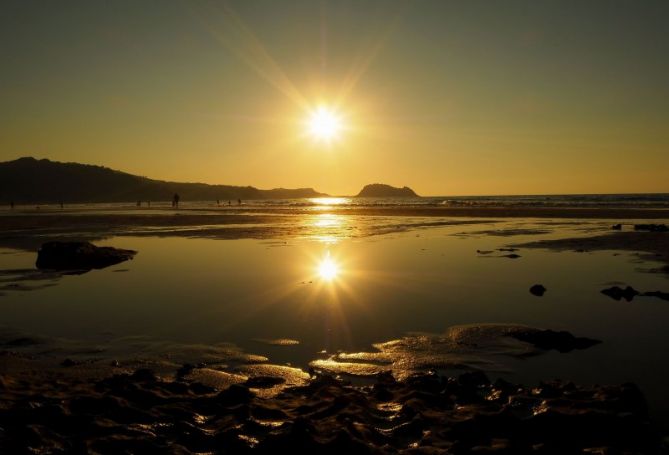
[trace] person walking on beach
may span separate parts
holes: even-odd
[[[241,205],[242,203],[241,199],[238,199],[238,205]]]
[[[178,208],[180,198],[178,194],[176,192],[173,197],[172,205],[173,207]]]
[[[12,209],[13,211],[14,207],[14,201],[10,201],[10,209]]]

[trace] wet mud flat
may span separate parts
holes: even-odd
[[[548,382],[529,388],[499,380],[491,383],[483,372],[466,373],[454,378],[422,373],[397,382],[392,375],[380,375],[369,385],[355,386],[329,375],[314,375],[305,385],[287,388],[271,398],[257,392],[262,382],[234,384],[222,390],[180,377],[172,378],[159,377],[149,370],[142,369],[97,380],[68,377],[42,378],[38,386],[5,376],[0,378],[0,445],[4,453],[357,453],[365,454],[420,453],[458,454],[463,453],[553,454],[590,453],[662,453],[662,441],[649,421],[645,401],[640,391],[633,385],[583,387],[572,383]]]
[[[331,234],[340,237],[360,237],[403,232],[416,229],[452,226],[464,226],[490,223],[490,220],[456,219],[438,219],[430,212],[387,212],[337,213],[331,210],[326,213],[310,211],[273,211],[269,214],[264,211],[248,210],[237,213],[216,213],[192,211],[170,211],[158,210],[152,214],[76,212],[72,213],[56,213],[5,215],[0,216],[0,247],[31,251],[36,250],[46,241],[98,241],[117,236],[202,238],[228,240],[249,239],[286,239]],[[313,224],[322,216],[335,217],[357,214],[361,217],[347,217],[346,230],[336,222],[331,229]]]
[[[453,327],[440,336],[413,335],[376,346],[378,352],[341,354],[324,362],[313,361],[308,372],[293,367],[266,363],[269,359],[245,353],[227,344],[219,347],[146,345],[147,360],[108,360],[113,347],[94,349],[82,343],[59,347],[55,342],[12,333],[0,352],[0,448],[7,453],[291,453],[358,454],[433,453],[454,454],[477,453],[535,454],[609,453],[662,454],[662,435],[650,420],[644,395],[634,384],[583,386],[555,380],[528,387],[499,379],[492,381],[480,368],[492,365],[481,357],[533,357],[552,350],[567,352],[591,347],[600,341],[558,332],[514,325],[483,324]],[[446,367],[469,371],[456,375],[442,373]],[[203,362],[187,365],[186,359]]]
[[[609,233],[593,236],[543,240],[514,245],[520,248],[539,248],[557,251],[571,251],[584,252],[609,250],[620,251],[630,251],[639,253],[640,257],[645,260],[656,261],[664,263],[662,267],[651,271],[669,273],[669,232],[660,231],[656,232],[633,231],[625,232],[616,231]]]

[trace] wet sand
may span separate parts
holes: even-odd
[[[233,222],[252,222],[246,216],[269,215],[278,217],[289,215],[302,215],[327,212],[331,214],[381,216],[405,216],[487,218],[557,218],[582,219],[669,219],[669,209],[653,208],[607,207],[543,207],[485,206],[457,207],[380,205],[376,206],[345,206],[328,204],[311,206],[243,206],[199,208],[190,208],[186,205],[178,210],[160,207],[152,208],[96,208],[56,209],[58,208],[1,210],[0,219],[7,220],[8,226],[31,217],[69,215],[87,216],[89,221],[98,221],[110,220],[133,224],[146,224],[146,220],[159,223],[171,223],[167,220],[157,220],[163,216],[172,216],[178,214],[180,222],[186,225],[195,223],[202,224]]]
[[[147,369],[96,380],[41,378],[40,386],[28,389],[12,378],[0,377],[0,387],[5,398],[0,409],[1,443],[9,453],[319,453],[327,454],[460,453],[554,454],[559,453],[659,453],[662,441],[649,423],[643,397],[634,385],[582,387],[569,383],[550,382],[531,389],[501,381],[491,384],[485,375],[469,373],[452,378],[424,374],[399,383],[390,376],[381,377],[372,386],[354,387],[329,376],[317,376],[306,385],[288,389],[272,399],[261,398],[246,384],[231,386],[223,391],[187,380],[159,378]]]
[[[0,211],[0,246],[31,250],[36,249],[44,238],[94,241],[113,236],[131,235],[136,236],[173,236],[227,239],[264,239],[306,236],[314,229],[304,221],[310,217],[329,216],[352,220],[349,236],[362,237],[416,229],[460,224],[465,225],[491,223],[501,219],[549,219],[574,221],[583,220],[633,220],[669,220],[669,210],[620,208],[527,207],[341,207],[334,206],[300,207],[261,207],[194,209],[140,208],[136,210],[125,208],[60,210],[56,209],[13,211]]]
[[[354,384],[315,365],[308,374],[296,368],[267,364],[265,358],[246,354],[229,346],[152,346],[175,356],[157,356],[144,362],[110,361],[105,350],[71,344],[67,350],[63,342],[10,333],[3,341],[0,359],[0,446],[11,453],[355,453],[367,454],[420,453],[498,453],[521,454],[594,453],[660,453],[661,437],[650,421],[644,396],[632,383],[613,386],[580,386],[567,382],[553,381],[527,387],[499,379],[493,382],[479,370],[444,377],[425,369],[412,373],[406,369],[406,348],[416,342],[410,338],[388,342],[385,353],[398,360],[397,368],[365,373],[372,379]],[[491,356],[516,356],[539,355],[548,350],[588,349],[596,340],[527,327],[484,324],[451,328],[445,335],[433,339],[431,348],[424,349],[423,361],[435,365],[435,352],[464,359],[477,359],[481,350]],[[214,363],[185,364],[175,369],[182,354],[190,353],[195,358],[205,358]],[[366,353],[344,356],[348,362],[371,361]],[[79,357],[57,361],[66,351]],[[238,363],[233,370],[214,362]]]
[[[70,240],[93,241],[115,236],[190,237],[220,239],[261,239],[294,238],[313,234],[314,228],[312,221],[324,216],[352,221],[347,236],[363,237],[430,227],[491,223],[490,219],[481,220],[465,219],[436,219],[432,216],[415,217],[408,213],[388,212],[386,217],[364,212],[366,216],[356,216],[348,212],[339,214],[335,211],[315,211],[287,213],[283,212],[267,213],[248,211],[236,213],[203,211],[188,211],[158,210],[154,213],[133,214],[124,210],[119,212],[97,213],[88,211],[63,213],[59,212],[0,216],[0,246],[34,251],[46,240]],[[333,225],[332,232],[339,236],[342,230]]]
[[[611,250],[639,252],[642,259],[662,262],[666,265],[661,268],[652,270],[660,272],[669,273],[669,232],[653,232],[632,231],[628,232],[613,232],[602,235],[583,237],[544,240],[514,245],[519,248],[542,248],[557,251],[576,251],[581,252]]]
[[[487,353],[530,357],[554,348],[533,346],[497,337],[492,344],[478,340],[417,336],[375,345],[376,352],[341,353],[312,362],[310,372],[288,366],[266,364],[267,359],[241,353],[224,346],[207,348],[213,356],[226,352],[226,365],[243,362],[235,368],[225,368],[186,350],[182,359],[176,358],[172,349],[147,351],[147,362],[120,362],[94,346],[78,346],[71,357],[27,336],[4,340],[0,349],[0,445],[13,453],[66,453],[71,452],[124,453],[273,453],[297,450],[328,453],[584,453],[661,453],[661,438],[650,420],[643,395],[633,384],[590,387],[558,382],[542,383],[535,387],[488,380],[482,372],[492,364],[481,356]],[[299,222],[306,215],[319,215],[317,210],[282,211],[262,209],[233,212],[157,210],[153,213],[91,213],[87,211],[0,215],[0,245],[33,250],[46,238],[93,239],[114,235],[228,238],[279,238],[305,234],[312,228]],[[355,233],[362,236],[437,226],[493,223],[497,218],[610,219],[667,219],[669,212],[660,210],[608,209],[384,208],[327,208],[327,215],[348,215],[372,219]],[[619,250],[643,252],[643,258],[664,261],[669,272],[669,233],[617,231],[600,235],[527,242],[516,247],[582,251]],[[514,229],[503,231],[481,230],[474,234],[489,236],[529,235],[536,232]],[[429,372],[432,368],[475,371],[448,377]],[[20,270],[8,272],[7,283],[22,275]],[[43,354],[58,353],[46,362]],[[363,377],[349,384],[345,378]],[[391,226],[386,225],[389,216],[395,217]],[[59,279],[49,274],[46,281]]]

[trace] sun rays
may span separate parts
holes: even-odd
[[[200,19],[206,31],[219,43],[238,57],[250,69],[298,107],[300,114],[293,116],[295,123],[300,125],[302,131],[296,135],[296,139],[310,137],[315,143],[330,145],[339,140],[345,130],[354,129],[353,125],[347,124],[342,114],[344,106],[350,113],[352,105],[357,104],[352,101],[354,91],[377,57],[381,53],[406,12],[406,5],[377,17],[374,25],[369,28],[366,39],[360,43],[360,52],[352,58],[348,70],[344,71],[339,81],[317,93],[305,93],[289,76],[289,72],[270,53],[261,39],[234,9],[229,5],[224,3],[219,6],[209,4],[198,8],[191,7],[190,12]],[[321,25],[319,53],[318,58],[321,68],[327,68],[328,61],[326,41],[328,24],[325,20]],[[322,81],[316,85],[323,87]]]

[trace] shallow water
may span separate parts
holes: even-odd
[[[414,332],[441,334],[453,325],[477,323],[512,323],[566,331],[604,341],[589,349],[562,354],[554,351],[530,358],[501,357],[492,374],[527,384],[556,377],[583,383],[636,382],[646,394],[657,417],[668,423],[669,397],[664,388],[669,376],[662,364],[669,341],[669,302],[654,298],[637,298],[633,302],[615,301],[599,292],[613,283],[630,285],[642,291],[669,290],[667,275],[643,272],[654,264],[640,261],[635,254],[609,251],[586,253],[519,249],[519,259],[506,258],[498,248],[534,240],[607,232],[611,223],[602,221],[580,223],[538,220],[438,226],[388,234],[360,237],[350,234],[370,220],[334,216],[310,216],[300,221],[310,226],[306,234],[268,240],[222,240],[170,237],[114,237],[95,243],[140,251],[134,260],[106,269],[41,281],[25,280],[24,285],[54,284],[34,290],[6,289],[0,299],[0,317],[6,329],[45,336],[104,343],[135,336],[170,342],[165,350],[176,356],[182,345],[196,346],[231,343],[246,352],[266,356],[273,363],[307,368],[310,362],[338,353],[375,352],[372,344],[399,338]],[[36,254],[3,248],[0,253],[0,269],[31,269],[34,265]],[[542,298],[531,295],[528,288],[539,282],[549,290]],[[132,354],[132,342],[124,347]]]
[[[318,209],[324,206],[355,207],[395,206],[430,206],[511,207],[592,207],[669,208],[669,193],[640,193],[636,194],[578,194],[556,195],[496,195],[466,196],[454,195],[392,198],[384,197],[355,197],[343,196],[289,199],[273,199],[245,200],[240,204],[236,201],[182,201],[181,206],[198,209],[208,209],[247,207],[282,207],[286,208],[307,207]],[[94,208],[115,210],[133,208],[139,209],[158,208],[171,208],[171,200],[159,201],[140,201],[140,205],[136,207],[136,203],[91,203],[67,204],[67,209],[82,210]],[[17,205],[16,209],[60,209],[60,204],[43,204]],[[0,206],[0,213],[11,210],[8,206]]]

